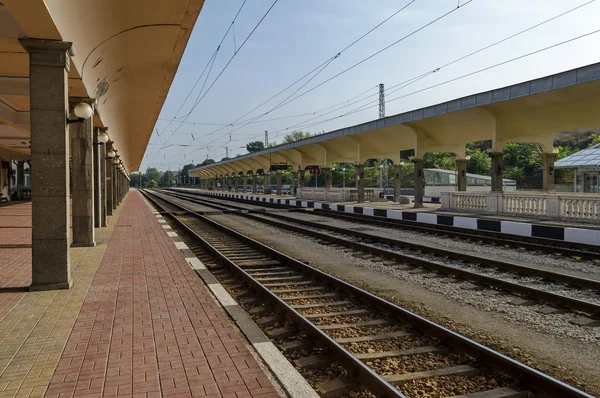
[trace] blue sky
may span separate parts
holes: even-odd
[[[296,129],[312,132],[328,131],[378,118],[378,84],[383,83],[388,88],[433,70],[447,63],[577,6],[590,0],[474,0],[437,22],[346,73],[248,125],[228,125],[302,76],[337,54],[342,49],[411,1],[409,0],[344,1],[340,0],[279,0],[219,79],[193,110],[191,109],[203,83],[202,79],[180,112],[177,121],[171,122],[242,4],[242,0],[206,0],[187,47],[145,155],[141,168],[154,167],[175,170],[187,163],[199,163],[208,157],[218,161],[225,156],[227,146],[230,157],[245,153],[245,143],[264,139],[264,131],[268,129],[270,142],[281,142],[284,135]],[[490,49],[433,73],[394,93],[386,92],[386,116],[475,93],[528,80],[600,61],[600,33],[537,54],[463,79],[412,95],[416,91],[596,30],[600,25],[600,0]],[[458,6],[458,0],[416,0],[405,9],[334,60],[297,94],[304,92]],[[205,87],[205,91],[234,53],[233,31],[237,48],[271,5],[274,0],[247,0],[232,30],[219,50]],[[304,80],[243,119],[262,115],[294,92]],[[363,106],[365,110],[341,116]],[[336,104],[342,105],[321,111]]]

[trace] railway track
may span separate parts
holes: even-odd
[[[566,309],[579,313],[584,313],[594,318],[600,317],[600,281],[506,260],[500,260],[489,256],[468,254],[463,251],[446,249],[431,245],[419,244],[413,242],[335,226],[320,222],[310,221],[278,212],[238,213],[240,216],[315,238],[323,244],[328,244],[373,256],[396,267],[418,267],[432,272],[432,277],[447,278],[449,282],[455,282],[459,279],[474,282],[478,286],[491,288],[503,292],[509,292],[528,300],[534,300],[550,305],[546,310],[548,314],[562,312]],[[196,198],[166,191],[168,195],[187,201],[226,210],[232,210],[229,204],[222,205]]]
[[[208,251],[216,266],[214,270],[232,293],[253,313],[258,316],[257,323],[264,326],[271,337],[280,341],[280,349],[291,352],[300,347],[323,347],[318,350],[296,350],[309,353],[308,357],[297,354],[294,358],[297,367],[311,369],[325,366],[333,360],[344,367],[348,373],[344,379],[332,379],[322,384],[339,393],[343,387],[354,388],[353,381],[369,391],[357,396],[396,397],[410,397],[425,396],[434,397],[455,396],[476,398],[525,397],[591,397],[585,393],[378,297],[277,251],[197,213],[192,212],[164,195],[144,193],[153,203],[183,231],[186,238],[202,251],[204,257]],[[277,322],[284,316],[286,323]]]
[[[471,229],[450,226],[438,225],[432,226],[424,225],[415,221],[391,219],[377,216],[371,216],[360,214],[354,214],[322,209],[313,209],[314,212],[327,217],[360,223],[366,223],[391,228],[415,231],[436,236],[445,236],[454,239],[474,242],[497,246],[511,247],[556,255],[600,261],[600,250],[597,246],[563,241],[541,237],[513,236],[492,231],[478,230],[474,233]],[[290,207],[266,202],[255,202],[261,206],[277,208]],[[244,201],[240,199],[219,197],[220,200],[238,203]],[[184,193],[187,195],[212,199],[212,197],[196,193]],[[232,205],[231,208],[241,209],[243,206]]]

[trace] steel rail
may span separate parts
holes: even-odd
[[[592,398],[592,396],[567,384],[500,353],[388,301],[335,277],[299,261],[255,240],[188,209],[178,204],[174,204],[163,198],[159,198],[180,208],[218,230],[227,234],[255,248],[277,260],[335,288],[357,298],[361,301],[379,308],[384,312],[404,321],[438,338],[446,344],[458,349],[482,362],[487,366],[507,374],[526,386],[551,397],[579,397]],[[246,280],[269,297],[290,315],[304,323],[311,324],[309,330],[322,332],[309,321],[238,266],[219,253],[220,257]],[[362,361],[358,360],[350,353],[326,335],[325,341],[332,343],[331,347],[335,347],[335,351],[349,357],[350,363],[355,364]],[[194,236],[209,247],[214,253],[219,251],[203,239],[174,215],[168,214]],[[375,373],[369,368],[366,374]],[[401,396],[396,391],[395,396]]]
[[[359,221],[366,221],[374,225],[378,225],[401,229],[409,228],[421,232],[433,234],[443,234],[450,237],[468,240],[475,240],[495,245],[506,245],[522,247],[531,250],[536,250],[591,259],[600,259],[600,247],[589,244],[570,242],[541,237],[532,237],[517,235],[512,235],[504,233],[486,230],[476,230],[476,235],[472,229],[438,224],[432,226],[424,225],[416,221],[406,220],[390,219],[383,217],[352,213],[343,213],[335,210],[313,209],[314,212],[328,217]],[[224,197],[216,197],[196,192],[184,193],[178,190],[171,190],[184,194],[228,201],[247,203],[243,199]],[[256,204],[269,207],[291,207],[286,205],[257,201]]]
[[[463,279],[515,293],[528,298],[533,298],[562,307],[587,313],[595,317],[600,316],[600,305],[508,281],[451,266],[449,266],[386,249],[337,237],[317,231],[289,224],[289,222],[308,226],[372,241],[407,248],[414,251],[430,253],[445,258],[450,258],[483,266],[501,269],[514,273],[542,278],[556,282],[600,291],[600,281],[549,271],[511,262],[476,256],[453,250],[437,248],[396,239],[372,235],[339,227],[288,217],[278,213],[263,213],[259,216],[249,213],[238,213],[241,216],[313,237],[340,245],[412,265],[459,277]],[[195,198],[182,198],[190,202],[201,201]],[[266,218],[261,216],[274,218],[288,222],[284,223]]]

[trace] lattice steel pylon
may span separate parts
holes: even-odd
[[[382,83],[380,84],[379,85],[379,118],[384,118],[385,116],[385,99],[384,84]]]

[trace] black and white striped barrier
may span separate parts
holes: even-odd
[[[490,231],[530,237],[538,237],[600,246],[600,230],[596,229],[542,225],[523,222],[478,218],[474,217],[436,214],[425,212],[406,211],[389,209],[379,209],[359,206],[341,205],[311,201],[293,199],[261,197],[249,195],[210,191],[201,191],[205,195],[247,200],[299,207],[329,210],[395,219],[411,221],[428,224],[451,226],[469,229]],[[181,190],[184,192],[189,190]]]

